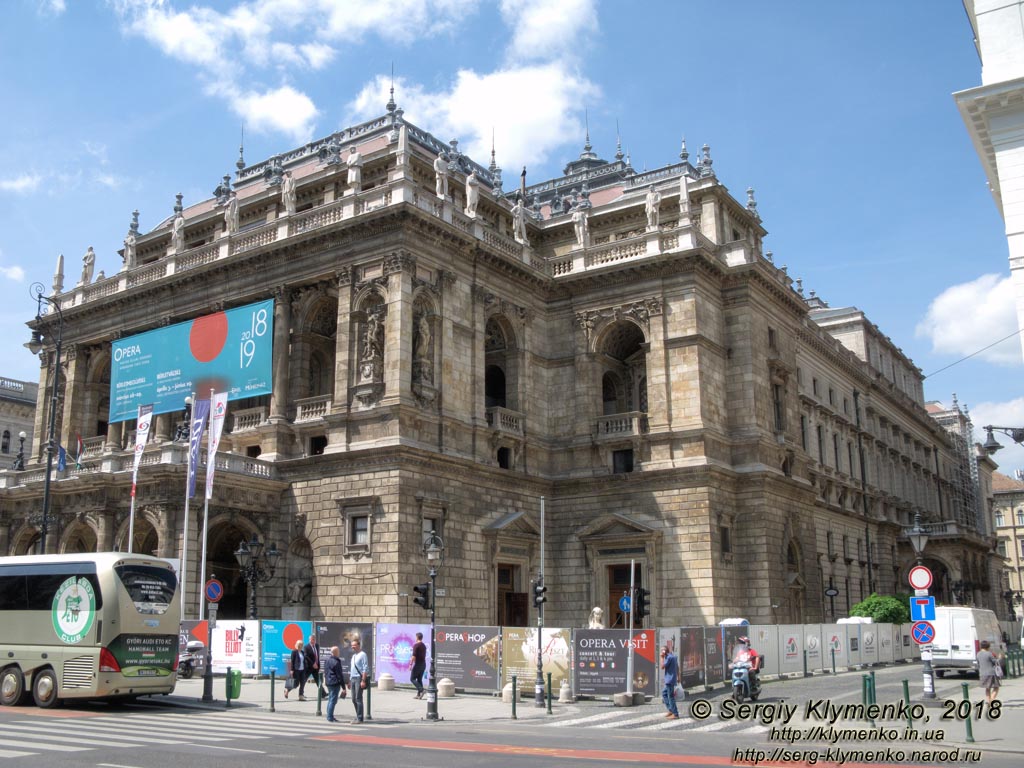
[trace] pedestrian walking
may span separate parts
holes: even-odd
[[[314,679],[320,691],[322,696],[326,696],[326,692],[322,688],[322,681],[320,677],[320,648],[315,634],[311,634],[307,644],[303,649],[305,656],[306,668],[308,671],[308,675]]]
[[[1000,657],[992,653],[990,649],[991,645],[988,640],[982,640],[980,644],[980,649],[977,655],[979,678],[981,687],[985,690],[986,700],[990,703],[997,699],[1003,673],[1000,661]]]
[[[303,646],[303,642],[300,638],[296,642],[289,661],[289,676],[292,678],[293,686],[298,688],[299,693],[298,695],[299,701],[305,701],[304,692],[305,684],[309,673],[306,664],[306,657]],[[285,697],[287,698],[289,692],[286,686]]]
[[[325,684],[328,692],[326,716],[327,722],[337,722],[334,714],[338,699],[344,697],[346,689],[340,656],[340,650],[338,646],[333,646],[330,650],[330,654],[324,665],[324,674]]]
[[[367,654],[361,650],[361,643],[359,638],[352,640],[351,646],[353,654],[350,663],[350,683],[352,691],[352,699],[355,710],[356,717],[351,724],[359,724],[364,722],[364,715],[362,695],[364,689],[368,687],[370,678],[370,669]]]
[[[423,636],[421,632],[417,632],[416,635],[417,640],[412,649],[412,657],[410,661],[411,673],[411,681],[417,691],[415,697],[417,699],[421,699],[424,693],[424,689],[422,680],[426,667],[426,647],[423,641]]]
[[[661,667],[664,673],[664,683],[662,693],[662,699],[667,710],[666,719],[678,719],[679,715],[675,699],[675,687],[677,679],[678,667],[677,657],[672,653],[672,640],[667,640],[660,653]]]

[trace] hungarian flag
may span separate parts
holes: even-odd
[[[202,437],[210,410],[210,400],[206,400],[196,400],[193,405],[190,427],[190,443],[188,463],[188,498],[195,498],[196,474]]]
[[[75,464],[77,469],[82,469],[82,460],[84,459],[85,449],[84,441],[80,435],[76,433],[76,443]]]

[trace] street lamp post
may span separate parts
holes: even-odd
[[[249,619],[257,620],[257,593],[259,585],[266,583],[273,579],[277,564],[281,553],[276,549],[276,545],[272,542],[267,552],[263,553],[264,545],[255,533],[247,544],[243,539],[234,555],[240,567],[242,577],[248,586],[249,598]]]
[[[24,471],[25,467],[24,460],[24,443],[27,436],[24,431],[20,431],[18,436],[19,440],[19,450],[11,468],[15,471]]]
[[[989,425],[982,428],[987,432],[987,438],[985,442],[982,446],[983,450],[990,455],[995,453],[1003,447],[994,437],[993,432],[996,431],[1009,436],[1015,443],[1024,444],[1024,428],[1005,427]]]
[[[906,534],[914,551],[918,565],[923,565],[923,553],[929,538],[927,531],[921,525],[921,516],[918,510],[914,516],[914,527]],[[923,689],[922,698],[927,699],[935,699],[934,680],[931,659],[931,645],[921,647],[923,682]]]
[[[430,624],[430,655],[429,676],[426,719],[431,722],[440,720],[438,713],[437,698],[436,667],[435,626],[436,614],[436,577],[443,561],[444,547],[443,539],[433,530],[424,538],[423,547],[423,552],[430,566],[429,576],[431,581]]]
[[[58,385],[60,374],[60,360],[62,348],[63,318],[59,302],[55,299],[44,295],[44,286],[40,283],[34,283],[30,288],[30,294],[37,300],[37,323],[42,320],[42,305],[44,301],[54,308],[58,318],[57,333],[55,340],[51,401],[48,428],[46,471],[43,492],[43,507],[40,534],[40,554],[45,554],[49,518],[51,477],[54,453],[56,452],[55,437],[56,415],[58,399]],[[31,338],[25,345],[36,356],[43,350],[43,339],[39,329],[34,329]]]

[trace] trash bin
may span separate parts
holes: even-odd
[[[229,671],[227,680],[228,698],[233,699],[239,699],[240,697],[242,681],[242,672],[238,669],[233,669]]]

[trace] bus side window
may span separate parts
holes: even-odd
[[[0,576],[0,611],[19,611],[27,609],[27,598],[25,580],[24,575],[13,575],[9,576]]]

